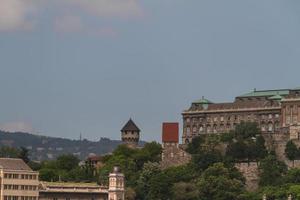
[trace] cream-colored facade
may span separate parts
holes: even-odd
[[[25,164],[23,160],[19,159],[5,158],[0,158],[0,200],[38,200],[39,192],[38,184],[39,185],[38,173],[32,170]]]

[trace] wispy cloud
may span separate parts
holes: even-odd
[[[136,18],[143,16],[143,10],[137,0],[41,0],[37,1],[33,0],[0,0],[0,31],[18,31],[31,30],[35,27],[33,22],[41,23],[42,17],[37,14],[43,14],[46,9],[45,8],[55,9],[55,13],[59,15],[53,18],[54,30],[62,33],[79,32],[85,32],[97,36],[117,36],[117,31],[108,25],[98,27],[90,24],[81,17],[84,15],[91,16],[95,18],[104,19],[112,19],[110,18],[121,20],[123,19]]]
[[[34,6],[30,0],[28,2],[23,0],[0,0],[0,31],[8,31],[21,30],[25,30],[32,29],[33,25],[32,21],[28,19],[28,16],[34,12]]]
[[[33,128],[31,124],[24,122],[10,122],[6,123],[0,124],[0,130],[10,132],[20,132],[33,133]]]
[[[109,17],[135,17],[140,16],[144,13],[143,12],[137,0],[64,0],[68,3],[79,7],[84,10],[90,14],[98,16]]]

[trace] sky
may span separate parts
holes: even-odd
[[[129,118],[133,119],[141,130],[141,140],[161,142],[161,130],[162,122],[181,122],[181,112],[190,106],[191,102],[204,96],[214,102],[229,102],[239,95],[256,89],[296,88],[300,86],[300,0],[160,0],[0,0],[0,129],[10,131],[23,131],[41,135],[78,139],[81,133],[83,138],[96,141],[103,137],[120,140],[120,130]]]

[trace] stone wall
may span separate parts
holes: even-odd
[[[185,148],[177,143],[164,143],[163,146],[162,156],[161,167],[164,169],[169,167],[183,165],[188,163],[191,159],[191,155],[189,154],[182,148]]]
[[[235,166],[238,170],[242,173],[246,180],[246,189],[249,191],[254,191],[259,188],[258,187],[259,176],[258,163],[254,162],[251,162],[247,163],[236,163]]]

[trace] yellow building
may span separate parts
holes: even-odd
[[[0,158],[0,200],[38,200],[39,192],[39,187],[38,172],[33,171],[24,161],[20,159],[4,158]]]

